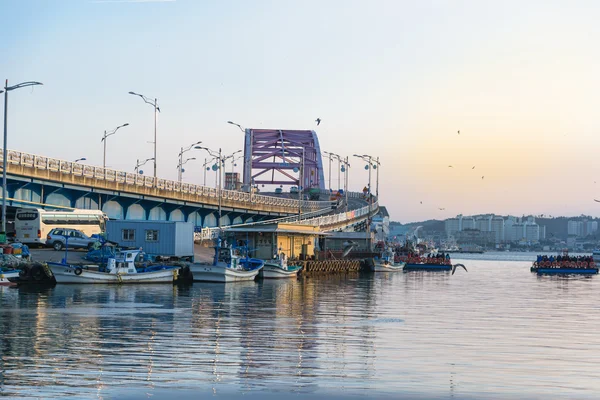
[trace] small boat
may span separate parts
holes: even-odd
[[[215,249],[215,256],[212,264],[190,264],[190,270],[193,276],[193,281],[216,282],[253,281],[264,266],[265,261],[248,257],[246,252],[246,257],[242,257],[241,252],[239,248],[225,247],[220,247],[220,239]]]
[[[178,277],[181,266],[161,265],[154,265],[144,268],[136,268],[135,263],[136,256],[141,252],[138,250],[133,251],[129,250],[116,253],[114,257],[109,258],[106,267],[102,267],[97,265],[73,265],[65,262],[59,263],[49,262],[47,263],[57,283],[97,283],[108,284],[113,283],[117,284],[122,283],[173,283]]]
[[[374,259],[371,269],[374,272],[389,272],[402,271],[406,264],[406,262],[395,262],[394,258],[394,253],[392,249],[387,249],[386,251],[382,252],[381,257]]]
[[[576,274],[583,275],[598,274],[598,269],[594,257],[587,256],[585,257],[571,257],[568,255],[568,251],[564,250],[562,255],[538,256],[537,260],[533,262],[530,271],[538,274],[539,275],[559,275]]]
[[[422,257],[417,255],[413,255],[402,260],[407,262],[404,267],[404,271],[431,271],[435,272],[440,271],[452,271],[452,266],[451,261],[449,257],[437,257],[433,255],[429,257]]]
[[[270,261],[265,261],[264,266],[260,272],[260,276],[265,279],[289,278],[296,277],[303,267],[298,265],[288,265],[288,260],[285,254],[281,253],[278,258]]]
[[[16,285],[15,280],[16,282],[19,278],[19,274],[20,270],[9,268],[4,267],[0,267],[0,286],[12,286]]]

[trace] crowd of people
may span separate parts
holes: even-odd
[[[578,256],[560,255],[556,256],[538,255],[535,263],[534,264],[535,267],[550,268],[595,268],[595,264],[592,256]]]

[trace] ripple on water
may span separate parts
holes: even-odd
[[[350,395],[467,398],[595,398],[600,389],[599,371],[600,361],[600,317],[593,312],[593,303],[599,288],[598,277],[583,279],[539,278],[528,271],[528,261],[459,260],[468,267],[469,273],[416,273],[342,277],[336,276],[286,282],[251,282],[235,284],[158,285],[133,287],[61,285],[44,290],[0,288],[0,394],[7,396],[56,398],[73,397],[141,397],[171,393],[176,389],[184,398],[188,393],[257,395],[290,393],[309,396]]]

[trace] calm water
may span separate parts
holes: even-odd
[[[459,270],[453,276],[448,273],[401,273],[373,276],[323,277],[287,282],[216,284],[129,286],[124,287],[61,285],[49,289],[0,287],[0,395],[37,398],[196,398],[200,396],[275,397],[293,393],[294,398],[362,396],[400,398],[598,398],[600,394],[600,318],[596,303],[600,289],[600,276],[584,278],[537,277],[529,272],[531,253],[524,256],[506,253],[461,260],[470,271]]]

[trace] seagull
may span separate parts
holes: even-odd
[[[347,256],[350,252],[356,245],[357,243],[351,240],[347,241],[342,244],[345,246],[342,254],[342,258]]]
[[[450,168],[453,168],[453,166],[451,165],[447,166]]]
[[[484,176],[482,176],[481,179],[484,179]]]
[[[321,120],[322,119],[318,118],[314,121],[318,124],[316,125],[319,126],[321,121]]]
[[[445,208],[439,208],[439,210],[445,210]]]
[[[464,265],[459,263],[460,264],[454,264],[452,267],[452,276],[455,272],[456,268],[460,266],[461,267],[467,272],[468,272],[465,266]]]
[[[423,204],[422,200],[421,202],[420,200],[420,204]]]
[[[473,166],[472,169],[475,169],[475,166]]]
[[[594,199],[595,202],[600,202],[600,200]]]
[[[460,130],[458,130],[458,134],[460,135]]]

